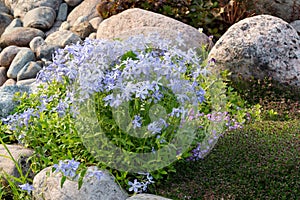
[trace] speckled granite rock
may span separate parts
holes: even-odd
[[[209,59],[213,58],[216,59],[219,68],[228,69],[232,72],[232,77],[234,81],[239,76],[240,76],[246,79],[253,77],[256,79],[262,79],[265,77],[272,77],[274,81],[278,82],[280,85],[292,88],[300,88],[300,38],[295,29],[286,22],[279,18],[267,15],[260,15],[242,20],[230,27],[226,33],[222,36],[209,53]]]

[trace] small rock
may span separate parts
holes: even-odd
[[[36,79],[37,78],[33,78],[31,79],[21,80],[16,83],[16,85],[21,86],[31,86],[35,83]]]
[[[45,32],[45,36],[47,37],[51,34],[57,31],[59,31],[59,29],[61,25],[63,22],[61,21],[55,21],[50,30],[49,30]]]
[[[28,27],[40,29],[45,30],[51,28],[54,22],[56,17],[56,13],[54,9],[50,7],[40,6],[42,7],[35,8],[27,12],[24,17],[23,20],[24,27]]]
[[[12,100],[16,92],[20,92],[22,93],[26,92],[30,92],[30,88],[26,86],[16,86],[16,81],[12,79],[8,79],[0,89],[0,118],[4,118],[8,116],[14,109],[18,104],[18,102]],[[0,163],[1,165],[1,161]]]
[[[82,0],[65,0],[65,1],[68,5],[72,7],[76,6],[82,2]]]
[[[46,44],[44,39],[42,37],[38,36],[38,37],[33,38],[29,44],[30,49],[34,52],[36,52],[38,47],[39,47]]]
[[[99,25],[103,20],[101,17],[96,17],[94,18],[89,21],[92,26],[95,30],[97,30]]]
[[[13,79],[7,79],[4,84],[3,84],[1,88],[5,86],[12,86],[16,85],[16,81]],[[0,111],[1,109],[1,101],[0,103]],[[1,117],[1,113],[0,115]]]
[[[33,61],[35,60],[35,56],[31,49],[27,48],[22,48],[17,54],[13,60],[11,64],[7,73],[7,75],[9,78],[13,78],[13,79],[17,78],[17,76],[19,72],[28,62]]]
[[[92,26],[88,21],[86,21],[81,23],[80,23],[73,26],[70,30],[77,35],[82,39],[83,39],[89,36],[90,34],[91,33],[95,31]]]
[[[18,18],[14,19],[13,19],[11,23],[7,26],[3,34],[6,34],[13,30],[14,28],[19,27],[23,27],[23,22]]]
[[[35,62],[28,62],[19,72],[17,75],[17,82],[18,80],[17,85],[20,80],[35,78],[38,72],[42,69],[40,65]]]
[[[65,47],[67,45],[74,44],[78,42],[82,42],[82,41],[79,36],[78,36],[70,31],[66,30],[60,30],[62,31],[58,31],[51,34],[45,39],[45,42],[49,45],[56,45],[60,47]]]
[[[104,171],[99,181],[96,177],[84,177],[82,187],[78,191],[78,183],[74,181],[66,180],[62,188],[61,188],[60,184],[62,175],[59,173],[52,173],[52,167],[47,167],[35,176],[33,182],[33,186],[36,190],[33,190],[33,195],[34,199],[39,200],[80,200],[84,199],[93,200],[125,200],[128,196],[119,185],[115,183],[114,178],[110,174]],[[93,169],[90,166],[88,170]],[[46,173],[50,173],[48,177]]]
[[[17,46],[13,45],[12,45],[10,46],[9,46],[3,49],[1,53],[0,54],[0,66],[5,67],[9,67],[14,58],[20,50],[21,48]]]
[[[88,37],[91,39],[96,39],[97,35],[94,31],[93,33],[91,33]]]
[[[87,16],[81,16],[77,18],[77,19],[73,24],[73,26],[77,25],[83,22],[88,21],[88,20]]]
[[[16,0],[4,0],[6,1],[6,5],[10,7],[15,18],[23,18],[27,12],[35,8],[37,8],[43,6],[50,7],[57,11],[59,7],[62,2],[62,0]]]
[[[5,47],[10,45],[14,45],[24,47],[29,46],[30,41],[35,37],[39,36],[44,37],[44,35],[43,31],[39,30],[39,29],[23,27],[19,27],[15,28],[8,33],[3,34],[1,37],[0,41],[0,45],[1,47]]]
[[[7,68],[5,67],[0,67],[0,86],[2,86],[7,80],[8,79],[6,75],[7,72]]]
[[[37,59],[41,59],[52,60],[52,56],[55,51],[60,48],[58,45],[43,45],[38,47],[36,53]]]
[[[11,22],[13,19],[14,18],[10,15],[6,13],[2,12],[0,12],[0,36],[1,36],[7,27]]]
[[[97,3],[98,4],[103,0],[84,0],[81,4],[75,7],[69,14],[67,18],[67,20],[70,24],[72,26],[78,18],[79,17],[86,17],[87,22],[88,21],[95,17],[98,17],[99,15],[96,10]]]
[[[13,157],[17,162],[19,165],[22,171],[23,175],[27,175],[26,174],[30,169],[30,163],[27,161],[29,157],[33,154],[33,150],[25,148],[25,147],[18,145],[9,145],[7,144],[6,146],[9,150]],[[9,154],[2,144],[0,144],[0,156],[1,154],[0,161],[0,169],[3,170],[9,175],[16,177],[20,177],[20,175],[15,164],[12,159],[4,157],[1,155],[9,156],[7,157],[11,156]],[[0,103],[1,105],[1,101],[5,100],[6,96],[4,97],[1,96]],[[29,173],[29,177],[33,178],[33,172]]]
[[[71,27],[69,23],[65,21],[66,22],[62,22],[61,26],[59,27],[59,31],[65,30],[69,30]]]
[[[68,13],[68,4],[64,3],[62,3],[59,8],[57,17],[56,18],[57,21],[65,21],[67,17]]]
[[[171,200],[173,199],[165,198],[160,196],[149,194],[137,194],[131,197],[126,199],[127,200]]]

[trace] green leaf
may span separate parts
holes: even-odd
[[[63,185],[66,180],[66,176],[63,176],[61,180],[61,184],[60,185],[62,189],[63,187]]]

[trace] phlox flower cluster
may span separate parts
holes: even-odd
[[[17,113],[10,115],[5,118],[1,119],[4,124],[10,124],[10,128],[11,130],[15,130],[19,127],[27,127],[29,125],[29,121],[31,117],[38,116],[39,116],[39,113],[37,112],[32,108],[28,108],[22,113]]]
[[[89,167],[86,173],[86,177],[88,178],[92,178],[94,177],[98,180],[100,180],[104,175],[102,171],[98,170],[99,169],[95,166],[91,166],[93,167]]]
[[[130,186],[129,191],[131,192],[133,191],[135,193],[141,193],[147,191],[148,185],[152,184],[153,182],[154,184],[153,177],[148,173],[140,173],[138,174],[145,175],[146,177],[146,179],[141,180],[143,181],[139,181],[136,179],[135,178],[133,182],[129,181],[128,184]]]
[[[170,88],[176,95],[178,101],[185,103],[189,101],[198,102],[203,102],[205,92],[201,87],[191,82],[196,83],[196,79],[206,67],[201,66],[201,58],[192,50],[185,52],[171,46],[169,41],[163,40],[157,43],[158,36],[152,35],[148,37],[140,36],[132,37],[125,41],[90,40],[86,39],[83,45],[79,44],[68,46],[63,49],[58,50],[53,57],[53,63],[46,68],[40,71],[37,78],[37,82],[50,82],[54,80],[60,82],[64,82],[66,77],[69,83],[76,82],[77,86],[75,92],[80,102],[87,99],[96,92],[106,92],[109,94],[103,99],[110,107],[116,107],[135,98],[156,102],[162,99],[163,95],[161,91],[162,86]],[[192,66],[193,75],[192,80],[186,80],[183,76],[187,71],[187,65]],[[63,112],[66,105],[59,105],[57,109]],[[147,51],[149,44],[156,44],[151,51]],[[115,94],[111,91],[119,91]],[[192,92],[196,95],[188,95]],[[125,59],[124,55],[129,55]]]
[[[61,160],[60,159],[59,164],[54,164],[53,167],[54,168],[56,173],[59,172],[60,172],[65,176],[72,178],[75,178],[76,176],[76,172],[80,164],[80,162],[78,162],[73,159],[71,160],[65,160],[63,161]]]

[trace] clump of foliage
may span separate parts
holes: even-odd
[[[109,169],[123,187],[134,193],[145,191],[150,183],[158,185],[161,180],[167,178],[175,169],[173,163],[152,171],[145,171],[153,162],[146,163],[142,172],[130,171],[135,167],[133,161],[140,161],[130,158],[131,154],[120,160],[108,151],[100,151],[106,149],[106,140],[98,137],[102,135],[111,140],[114,145],[131,152],[152,155],[159,155],[159,150],[176,140],[176,132],[182,129],[184,133],[178,138],[179,142],[190,141],[186,146],[170,147],[171,156],[167,154],[161,154],[164,156],[173,157],[177,160],[198,160],[206,156],[216,143],[220,135],[227,129],[233,130],[241,127],[251,119],[255,119],[258,112],[256,108],[248,109],[243,100],[226,85],[223,78],[210,72],[213,61],[206,61],[194,50],[184,52],[179,49],[181,43],[178,37],[178,47],[170,46],[171,42],[160,39],[157,35],[146,38],[138,35],[125,41],[92,40],[88,39],[82,44],[71,45],[57,51],[54,57],[53,63],[40,72],[37,79],[41,83],[32,94],[24,94],[18,97],[20,104],[13,114],[2,120],[6,125],[2,127],[4,132],[11,131],[20,144],[33,149],[34,153],[30,160],[32,171],[36,173],[48,166],[54,165],[55,171],[64,173],[62,184],[68,177],[72,179],[79,174],[79,187],[82,182],[82,178],[87,171],[86,167],[92,165],[97,166],[101,169]],[[149,138],[146,141],[143,137],[137,138],[125,132],[133,128],[137,133],[148,134]],[[111,167],[111,161],[118,161],[121,169]],[[123,170],[124,161],[133,167]],[[100,177],[101,172],[96,170],[92,173]],[[128,104],[130,110],[122,107],[124,102]],[[76,166],[76,170],[68,171],[71,165]],[[126,122],[124,126],[118,122],[121,120]],[[144,180],[137,184],[134,179]],[[28,190],[33,190],[29,185],[25,185]],[[189,125],[196,125],[193,131]],[[112,157],[112,160],[107,161],[103,159]],[[95,151],[92,147],[99,147]],[[89,114],[96,113],[95,117]],[[150,112],[151,107],[156,108]]]

